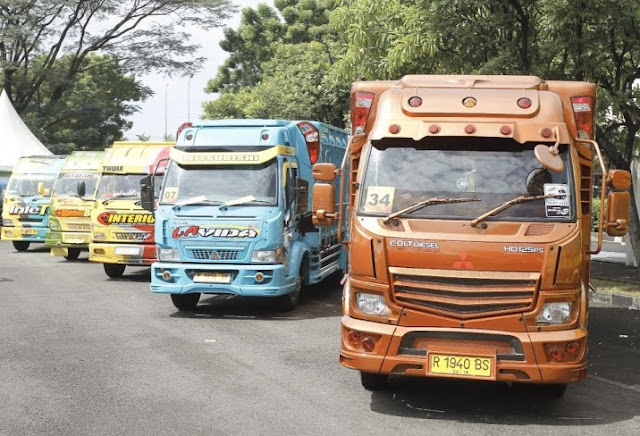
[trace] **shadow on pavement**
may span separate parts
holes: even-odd
[[[169,316],[176,318],[243,318],[261,320],[280,320],[291,321],[301,319],[309,319],[340,316],[342,312],[342,288],[337,277],[330,277],[318,285],[304,287],[300,303],[296,309],[290,312],[279,312],[275,298],[242,297],[219,295],[202,295],[198,304],[194,311],[177,311]]]
[[[563,398],[557,399],[550,398],[528,386],[511,386],[484,382],[450,381],[438,379],[392,378],[386,390],[372,393],[371,398],[371,410],[379,413],[412,418],[449,420],[458,422],[511,425],[544,425],[581,426],[600,425],[628,420],[640,414],[640,392],[621,388],[590,379],[569,386]]]
[[[149,283],[151,280],[150,273],[150,267],[143,267],[127,266],[123,275],[123,276],[115,278],[109,278],[105,273],[105,280],[111,281],[140,282],[144,282]],[[102,264],[98,264],[102,270]]]

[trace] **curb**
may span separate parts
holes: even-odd
[[[622,294],[614,294],[601,291],[595,292],[589,290],[589,303],[595,307],[608,307],[621,308],[633,310],[640,310],[640,296],[633,296]]]

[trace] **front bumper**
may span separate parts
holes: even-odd
[[[273,265],[251,264],[247,265],[233,264],[222,264],[212,265],[208,264],[168,263],[159,262],[152,265],[150,290],[157,293],[178,294],[198,293],[213,294],[223,294],[254,297],[268,297],[285,295],[293,291],[296,285],[296,277],[287,277],[286,270],[283,265]],[[194,282],[193,278],[196,273],[229,273],[230,279],[229,283],[210,283]],[[168,281],[161,277],[166,271],[172,276]],[[263,279],[260,283],[256,279],[257,274],[262,274]]]
[[[52,248],[52,254],[57,255],[63,255],[61,254],[55,254],[66,250],[54,250],[57,248],[88,248],[91,238],[90,232],[79,232],[57,231],[51,231],[46,234],[46,245]]]
[[[106,243],[99,243],[91,242],[89,245],[89,260],[94,262],[120,264],[135,266],[146,266],[150,265],[156,261],[155,254],[155,244],[128,244]]]
[[[2,227],[1,234],[1,240],[6,240],[32,242],[45,242],[45,238],[48,228],[44,227]]]
[[[360,320],[345,315],[342,319],[342,347],[340,353],[340,362],[343,366],[365,372],[417,376],[442,377],[430,373],[428,367],[428,352],[435,352],[445,354],[489,356],[495,358],[495,370],[490,378],[483,378],[467,376],[453,376],[461,378],[487,379],[508,382],[565,383],[578,381],[586,376],[586,329],[582,328],[571,330],[543,332],[512,332],[443,328],[425,328],[405,327]],[[580,354],[574,361],[560,362],[551,362],[547,356],[549,344],[560,344],[572,341],[579,342],[581,346]],[[474,340],[488,337],[497,342],[501,340],[515,344],[519,352],[512,355],[499,355],[494,349],[493,354],[470,351],[475,347]],[[377,338],[374,350],[369,353],[352,346],[348,341],[347,336],[350,329]],[[441,340],[434,347],[425,346],[425,350],[406,349],[407,338],[422,335],[429,337],[445,337],[454,339]]]

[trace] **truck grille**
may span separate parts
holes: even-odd
[[[207,249],[190,249],[189,252],[190,257],[197,260],[236,260],[240,257],[241,251],[239,250]]]
[[[398,268],[390,268],[393,284],[393,297],[398,304],[424,311],[424,310],[460,319],[467,319],[515,313],[532,309],[534,305],[540,274],[536,273],[467,271],[432,269]]]
[[[65,227],[69,230],[90,231],[91,229],[91,224],[89,223],[66,223]]]
[[[149,235],[149,233],[143,232],[133,233],[135,232],[112,232],[113,236],[118,240],[139,241],[144,241]]]

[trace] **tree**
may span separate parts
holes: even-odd
[[[344,126],[344,116],[348,103],[348,85],[328,75],[341,47],[336,43],[337,35],[329,26],[329,12],[333,2],[328,0],[275,0],[276,10],[266,5],[259,5],[256,9],[248,8],[243,11],[243,17],[238,30],[227,29],[221,47],[230,53],[229,59],[220,68],[216,77],[209,81],[207,91],[222,93],[217,100],[206,102],[204,106],[204,116],[208,118],[261,118],[316,119],[340,126]]]
[[[190,42],[188,33],[183,30],[185,24],[205,28],[217,26],[234,10],[229,0],[28,0],[0,0],[0,68],[2,85],[20,115],[43,94],[43,89],[54,83],[47,91],[47,98],[38,100],[46,106],[38,109],[39,113],[52,113],[78,82],[77,77],[85,72],[88,57],[96,53],[109,56],[116,61],[122,74],[135,74],[152,70],[176,74],[191,74],[201,62],[193,57],[198,46]],[[95,128],[100,128],[98,119]]]
[[[132,125],[125,117],[136,111],[136,106],[132,103],[145,98],[152,92],[136,81],[134,77],[125,75],[120,68],[116,60],[111,57],[92,54],[85,59],[78,74],[66,85],[67,90],[60,100],[54,103],[50,101],[52,90],[59,86],[60,80],[66,80],[65,73],[70,57],[61,58],[43,83],[30,104],[23,110],[22,117],[32,130],[54,153],[67,154],[74,150],[89,150],[100,149],[116,140],[122,139],[122,132]]]
[[[331,66],[330,59],[323,44],[315,42],[297,44],[279,44],[272,58],[261,66],[264,71],[269,71],[257,85],[243,88],[235,93],[224,92],[218,100],[207,102],[204,107],[204,117],[209,118],[223,118],[227,117],[242,118],[311,119],[317,119],[339,126],[344,125],[344,115],[348,102],[348,85],[332,82],[327,73]]]

